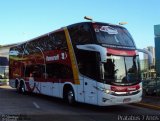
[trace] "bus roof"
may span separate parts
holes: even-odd
[[[23,42],[19,42],[19,43],[17,43],[15,46],[21,45],[20,45],[38,39],[38,38],[44,37],[53,33],[55,32],[62,31],[64,27],[66,27],[69,28],[76,25],[79,25],[79,24],[92,24],[92,23],[97,23],[97,24],[105,24],[105,25],[118,26],[118,27],[125,28],[123,26],[117,25],[116,24],[111,24],[111,23],[104,23],[104,22],[93,22],[93,21],[92,22],[79,22],[79,23],[71,24],[71,25],[65,26],[60,28],[60,29],[56,29],[57,30],[52,31],[45,34],[39,36],[31,39],[29,40],[23,41]],[[13,47],[14,47],[14,46]]]
[[[108,23],[101,22],[97,22],[91,21],[93,22],[81,22],[69,25],[66,27],[70,27],[80,24],[90,24],[94,23],[92,24],[96,23],[99,24],[103,24],[107,25],[116,26],[124,28],[126,28],[120,25]]]

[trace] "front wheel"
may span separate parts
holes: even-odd
[[[68,91],[66,96],[68,104],[72,105],[75,104],[75,97],[73,89],[72,89],[68,90]]]

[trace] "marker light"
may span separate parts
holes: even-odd
[[[93,19],[91,17],[87,16],[85,16],[84,19],[92,21]]]
[[[120,22],[119,25],[125,25],[129,23],[126,22]]]

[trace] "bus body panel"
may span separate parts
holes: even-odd
[[[97,91],[95,87],[97,87],[97,81],[91,79],[86,77],[84,77],[84,95],[85,103],[93,104],[96,105],[97,103]]]
[[[78,85],[73,85],[76,87],[77,91],[77,97],[76,101],[84,103],[85,101],[84,95],[85,97],[84,90],[84,79],[82,75],[80,73],[79,78],[80,84]]]

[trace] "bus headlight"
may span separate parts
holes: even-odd
[[[107,94],[114,94],[115,92],[108,89],[106,89],[105,92]]]
[[[96,87],[96,89],[103,92],[107,94],[113,94],[114,92],[115,91],[111,91],[111,90],[100,87]]]
[[[110,94],[111,92],[111,91],[107,89],[106,88],[105,93]]]

